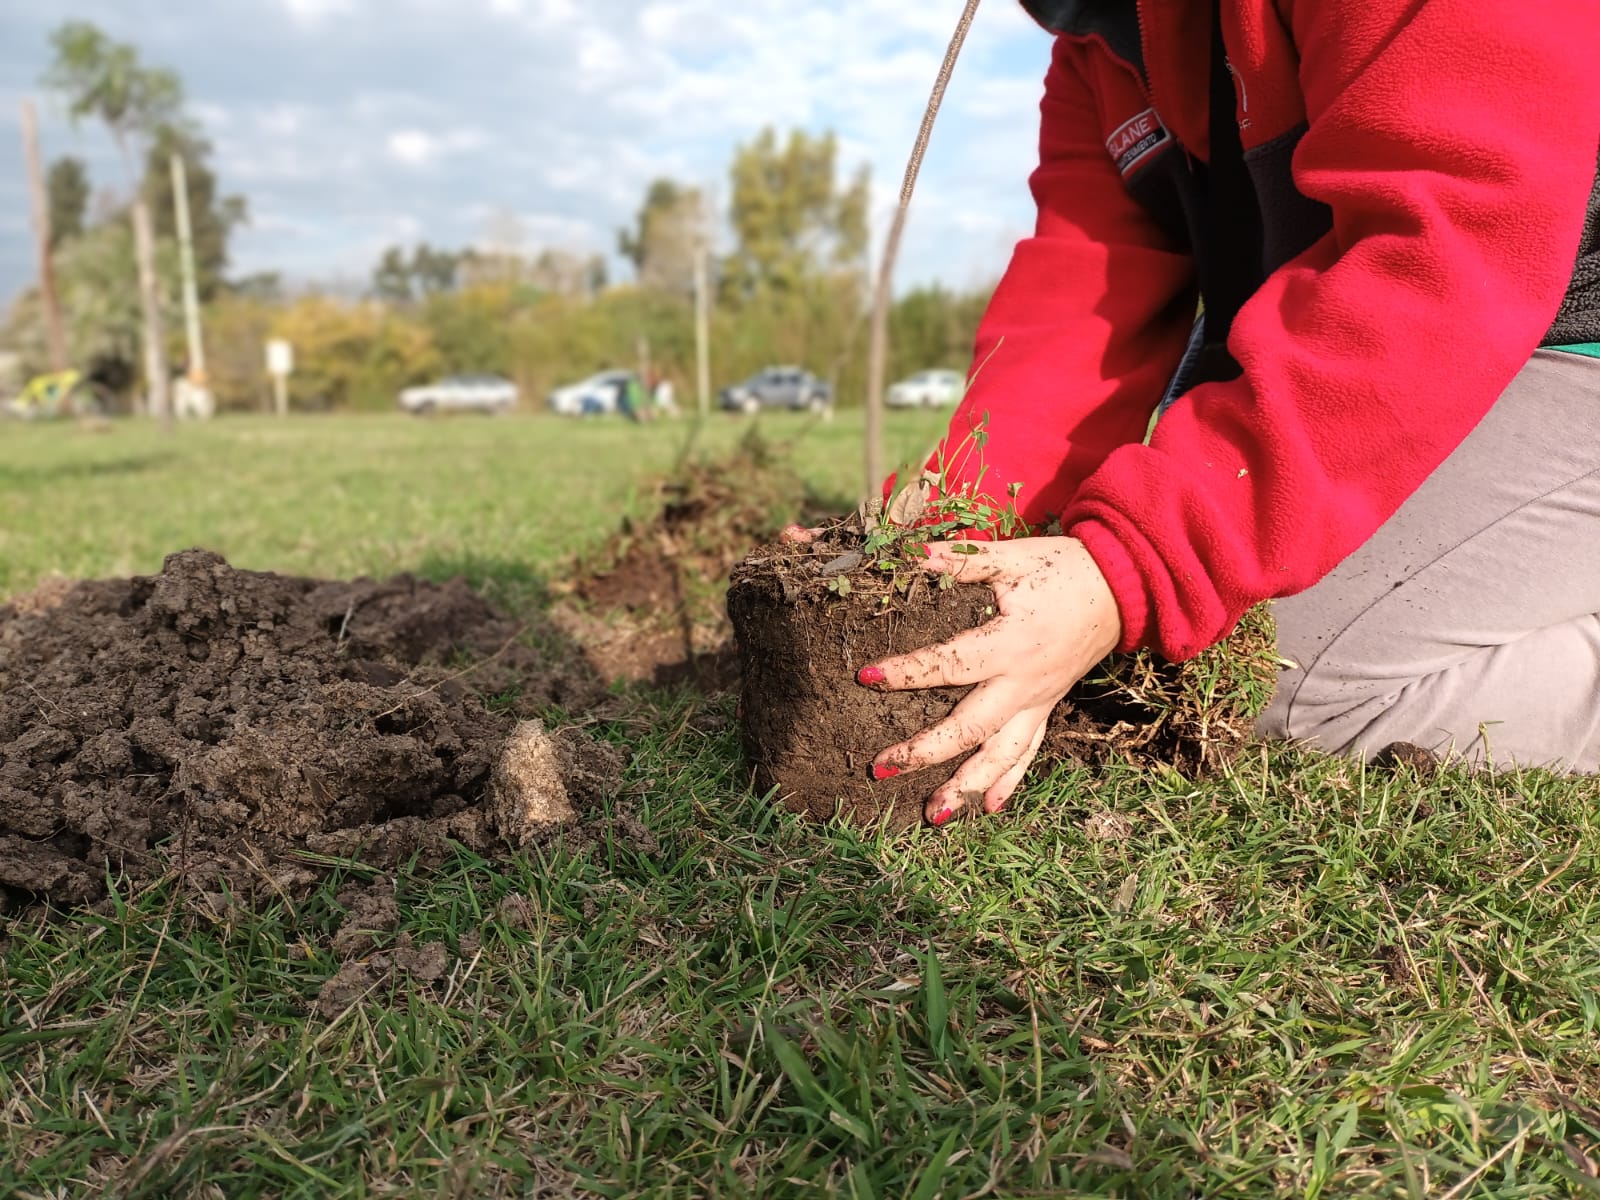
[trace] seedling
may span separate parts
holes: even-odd
[[[887,578],[889,587],[881,603],[888,604],[893,594],[908,595],[913,582],[921,576],[921,563],[929,557],[928,543],[976,536],[984,540],[1013,539],[1033,532],[1015,507],[1023,485],[1015,481],[1006,487],[1006,501],[998,504],[985,497],[980,488],[988,469],[981,459],[987,442],[989,414],[985,412],[947,459],[942,444],[933,471],[903,487],[892,504],[874,513],[863,512],[865,535],[862,550],[867,569]],[[839,596],[849,595],[851,587],[842,575],[829,581],[829,589]],[[952,573],[941,573],[936,585],[946,591],[957,583]],[[976,456],[977,468],[968,482],[953,486]],[[959,544],[952,548],[956,553],[973,554],[982,552],[977,545]]]

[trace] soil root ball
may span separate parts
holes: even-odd
[[[844,573],[854,585],[842,594],[829,581],[841,576],[834,564],[858,549],[838,531],[804,547],[768,546],[736,566],[727,602],[737,639],[741,673],[741,737],[758,792],[775,791],[790,809],[824,821],[838,814],[865,825],[883,820],[896,829],[919,822],[928,796],[950,777],[963,758],[886,781],[873,781],[869,771],[878,752],[944,719],[970,688],[942,687],[885,693],[858,685],[854,674],[863,666],[891,655],[943,642],[994,617],[994,595],[988,586],[966,584],[942,588],[919,575],[903,592],[859,562]]]

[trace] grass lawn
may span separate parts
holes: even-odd
[[[667,421],[641,427],[619,421],[540,418],[418,420],[395,416],[296,419],[237,418],[183,428],[181,436],[166,439],[150,423],[119,422],[111,432],[86,432],[72,427],[0,423],[0,598],[26,589],[52,571],[72,578],[154,572],[167,552],[195,545],[215,549],[239,567],[339,577],[410,570],[432,576],[548,573],[579,549],[598,543],[638,501],[636,485],[665,474],[689,447],[691,424]],[[794,461],[825,503],[841,506],[857,501],[863,475],[860,413],[846,413],[825,424],[801,415],[769,414],[752,423],[771,444],[792,446]],[[888,447],[894,462],[923,458],[943,428],[938,413],[918,411],[889,414]],[[740,417],[710,420],[692,451],[728,452],[753,425]]]
[[[115,916],[0,918],[0,1197],[715,1196],[1600,1197],[1600,781],[1368,768],[1263,746],[1205,780],[1117,765],[1036,773],[1010,817],[891,836],[803,824],[748,793],[728,700],[673,693],[641,697],[629,715],[594,731],[634,749],[627,792],[659,848],[621,843],[488,863],[463,851],[447,870],[401,878],[402,933],[444,940],[458,961],[436,984],[390,984],[329,1020],[312,1003],[337,964],[328,946],[347,873],[306,898],[214,922],[190,915],[166,888],[123,897]],[[221,421],[165,441],[151,430],[0,427],[0,597],[46,576],[152,572],[166,551],[204,543],[246,567],[324,574],[466,571],[508,603],[534,603],[538,584],[616,525],[642,481],[672,465],[685,429],[537,420],[417,422],[375,419]],[[849,502],[859,473],[859,417],[763,421],[823,498]],[[916,455],[937,432],[929,414],[894,415],[895,458]],[[731,448],[742,422],[712,424],[704,447]]]

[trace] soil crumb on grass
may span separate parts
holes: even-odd
[[[135,886],[173,871],[203,895],[230,891],[235,900],[307,887],[323,857],[349,858],[386,868],[417,855],[438,860],[452,838],[482,853],[504,853],[507,846],[485,797],[516,718],[486,708],[479,692],[515,692],[519,711],[585,706],[604,695],[601,683],[573,655],[539,654],[518,641],[521,629],[457,581],[438,586],[411,578],[334,582],[236,570],[215,554],[198,550],[171,555],[159,575],[53,587],[49,602],[0,605],[0,906],[43,900],[70,906],[101,899],[108,870]],[[621,754],[572,729],[545,735],[556,749],[571,815],[590,810],[621,781]],[[519,825],[510,839],[524,845],[532,831]]]
[[[729,571],[754,545],[769,540],[806,509],[804,481],[762,440],[750,435],[731,458],[688,465],[654,486],[655,512],[644,521],[626,520],[605,546],[576,572],[576,579],[552,614],[559,628],[583,647],[588,663],[605,679],[665,685],[687,682],[710,692],[733,687],[739,672],[724,602]]]
[[[345,961],[321,987],[316,1004],[317,1012],[330,1019],[395,977],[402,976],[420,983],[431,983],[440,979],[449,971],[453,960],[443,942],[435,941],[417,943],[409,934],[401,933],[392,949],[373,953],[366,957]]]

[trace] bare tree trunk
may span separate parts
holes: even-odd
[[[46,320],[51,370],[58,372],[66,370],[69,365],[62,315],[54,281],[49,207],[39,152],[35,111],[31,102],[23,101],[21,114],[25,161],[29,180],[37,243],[40,294]]]
[[[145,370],[149,412],[159,420],[163,431],[170,433],[174,428],[167,373],[159,293],[155,267],[155,249],[152,221],[147,199],[141,186],[134,194],[131,210],[142,315]]]

